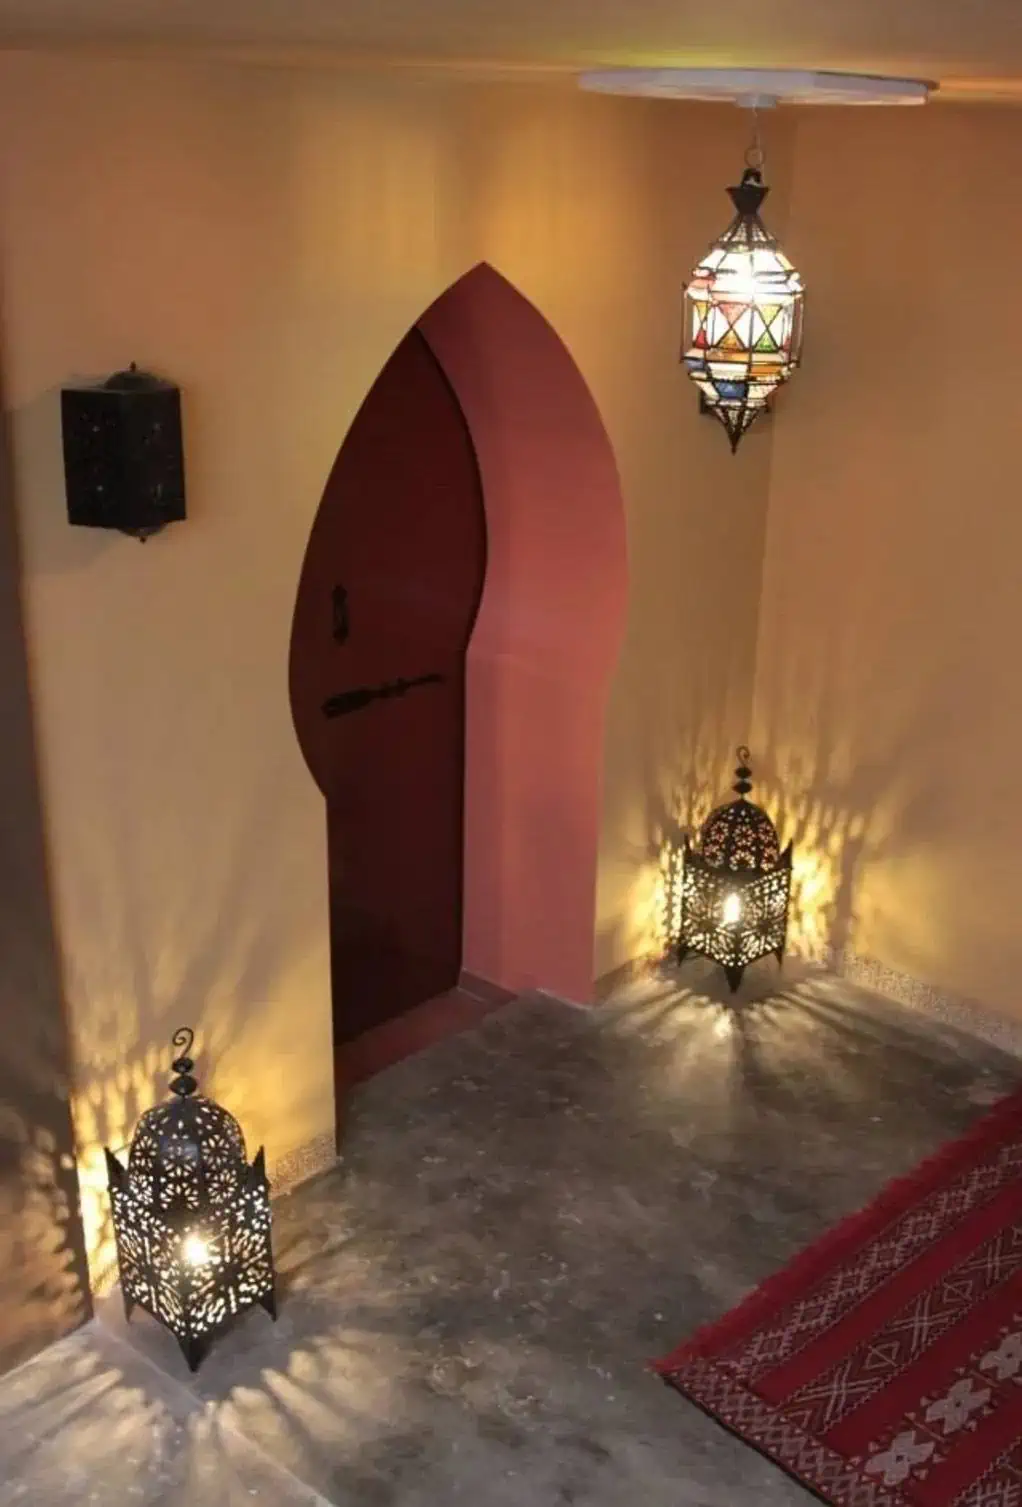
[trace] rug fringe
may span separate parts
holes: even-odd
[[[889,1182],[871,1202],[838,1223],[796,1256],[778,1272],[768,1277],[726,1314],[703,1325],[664,1358],[650,1362],[651,1370],[665,1376],[689,1356],[704,1356],[733,1342],[744,1330],[754,1327],[766,1313],[797,1297],[833,1264],[835,1252],[844,1246],[850,1252],[868,1240],[894,1218],[905,1214],[909,1201],[916,1201],[974,1158],[977,1149],[987,1141],[997,1138],[1014,1119],[1022,1120],[1022,1088],[998,1102],[965,1133],[937,1150],[908,1173]]]

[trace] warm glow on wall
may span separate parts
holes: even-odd
[[[155,1103],[155,1081],[159,1068],[157,1052],[153,1049],[138,1053],[130,1063],[124,1059],[117,1069],[100,1074],[73,1094],[73,1116],[78,1144],[78,1181],[91,1291],[95,1298],[105,1296],[117,1282],[116,1252],[108,1193],[108,1175],[104,1149],[106,1143],[119,1153],[126,1152],[136,1120]]]
[[[664,842],[661,850],[656,885],[656,927],[655,938],[659,954],[663,955],[676,945],[681,932],[682,914],[682,845],[678,842]]]
[[[734,452],[747,429],[765,412],[776,389],[789,378],[801,359],[804,290],[800,277],[758,215],[767,192],[758,166],[749,166],[738,185],[728,190],[737,214],[696,267],[686,293],[686,341],[682,359],[708,410],[725,426]]]
[[[889,772],[880,761],[857,756],[847,735],[835,737],[821,750],[815,737],[786,735],[760,716],[759,736],[772,747],[771,803],[779,824],[794,842],[788,936],[789,952],[805,961],[830,967],[845,950],[860,952],[859,927],[874,886],[878,860],[888,846],[896,814],[915,793],[913,773]],[[779,689],[776,681],[769,688],[776,699],[771,708],[780,723],[796,724],[806,705],[818,707],[819,682],[789,665]],[[867,780],[879,768],[884,768],[883,783],[871,786]]]
[[[839,865],[821,846],[800,851],[793,865],[792,883],[791,938],[793,948],[804,960],[821,963],[830,961],[832,919],[839,886]]]

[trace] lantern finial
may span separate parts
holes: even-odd
[[[198,1081],[191,1075],[194,1063],[189,1055],[194,1039],[194,1031],[190,1028],[184,1027],[177,1030],[172,1038],[172,1045],[183,1049],[182,1054],[172,1061],[172,1069],[175,1075],[170,1084],[171,1092],[181,1098],[189,1097],[195,1093]]]
[[[751,770],[749,766],[750,752],[746,746],[742,745],[736,749],[736,755],[739,762],[735,770],[736,782],[732,788],[739,796],[744,798],[752,789]]]
[[[729,187],[728,193],[738,214],[744,217],[756,216],[770,189],[764,185],[760,167],[750,166],[744,170],[740,185]]]

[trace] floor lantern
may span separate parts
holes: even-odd
[[[249,1165],[243,1135],[237,1121],[217,1103],[197,1093],[190,1050],[195,1033],[184,1027],[172,1037],[181,1054],[174,1060],[170,1099],[143,1114],[133,1136],[126,1168],[109,1149],[105,1149],[119,1270],[126,1317],[138,1305],[173,1332],[192,1371],[196,1370],[215,1336],[234,1316],[257,1304],[276,1317],[269,1189],[262,1147]]]
[[[678,962],[691,955],[704,957],[722,966],[733,993],[739,986],[746,967],[771,953],[782,963],[786,944],[791,881],[792,845],[781,851],[777,832],[767,813],[746,798],[752,787],[748,748],[740,747],[734,788],[737,798],[713,811],[701,829],[697,845],[684,844],[680,876]]]

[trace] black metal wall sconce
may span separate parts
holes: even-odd
[[[127,1319],[136,1305],[148,1312],[175,1335],[191,1371],[196,1371],[217,1333],[236,1316],[257,1304],[276,1319],[275,1274],[272,1251],[270,1198],[262,1147],[249,1165],[244,1140],[238,1121],[214,1101],[197,1094],[190,1051],[194,1032],[184,1027],[172,1037],[181,1054],[173,1062],[172,1098],[143,1114],[133,1136],[126,1168],[109,1149],[105,1149],[121,1288]]]
[[[715,809],[703,825],[695,848],[685,839],[679,862],[668,865],[667,913],[676,925],[674,951],[678,963],[690,956],[702,956],[723,968],[732,993],[739,987],[746,967],[772,953],[782,964],[786,947],[791,884],[792,844],[782,851],[775,826],[763,810],[746,798],[751,788],[748,748],[739,747],[735,787],[737,799]]]
[[[63,387],[61,395],[62,434],[68,519],[74,525],[117,530],[143,541],[173,522],[185,519],[186,509],[180,391],[174,384],[138,369],[133,362],[127,370],[117,372],[99,385]]]

